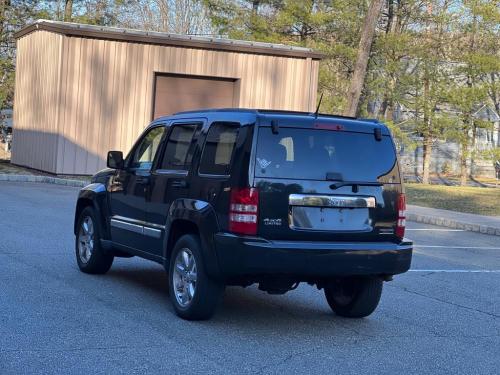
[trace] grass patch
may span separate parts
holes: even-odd
[[[491,216],[500,216],[500,188],[490,188],[468,187],[452,186],[434,185],[412,184],[407,183],[405,186],[408,204],[412,204],[427,207],[457,211],[466,213],[470,213]]]
[[[37,171],[22,167],[11,164],[7,161],[1,161],[0,164],[0,174],[10,174],[31,175],[43,175],[43,173]]]

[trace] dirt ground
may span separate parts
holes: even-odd
[[[62,175],[56,176],[52,174],[39,171],[32,169],[14,165],[10,163],[10,153],[5,152],[4,148],[0,146],[0,174],[8,174],[29,175],[46,176],[63,178],[75,180],[90,181],[90,176],[70,176]]]
[[[6,160],[10,160],[10,152],[5,151],[5,144],[4,144],[0,142],[0,161]]]

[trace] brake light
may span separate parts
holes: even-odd
[[[397,223],[395,233],[397,237],[402,238],[403,238],[405,233],[406,217],[406,201],[405,194],[400,194],[398,197],[397,208],[398,212]]]
[[[250,235],[256,235],[257,233],[258,206],[259,198],[258,190],[255,188],[234,188],[231,190],[229,216],[229,231],[236,233]]]
[[[321,130],[325,130],[342,131],[344,130],[344,126],[343,126],[339,124],[321,123],[315,123],[314,126],[315,129]]]

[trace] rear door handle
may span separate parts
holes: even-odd
[[[211,201],[216,197],[217,193],[215,188],[213,187],[209,189],[207,193],[207,200],[210,201]]]
[[[146,185],[149,184],[150,179],[148,178],[150,177],[144,176],[140,176],[142,177],[137,177],[136,180],[137,183],[140,184]]]
[[[186,188],[188,185],[186,181],[184,180],[174,180],[171,185],[172,187],[181,188]]]

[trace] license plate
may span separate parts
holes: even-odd
[[[306,207],[296,206],[292,208],[291,225],[293,229],[315,230],[322,231],[371,231],[372,228],[370,224],[369,213],[368,208],[335,208],[313,207]]]

